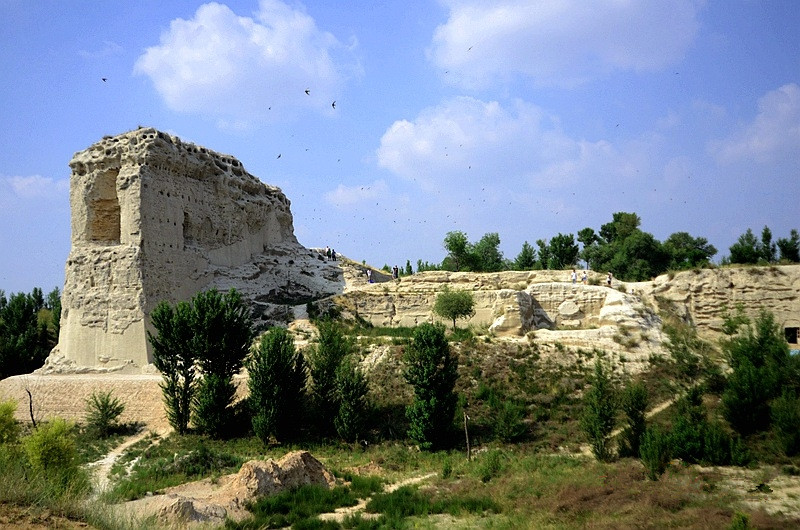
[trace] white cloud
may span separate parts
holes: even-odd
[[[769,92],[758,100],[758,113],[752,122],[746,125],[726,139],[709,143],[709,148],[720,163],[727,164],[749,159],[764,163],[774,162],[780,159],[796,160],[800,154],[800,86],[794,83],[783,86],[776,90]]]
[[[102,47],[94,50],[81,50],[77,53],[84,59],[96,59],[103,58],[119,54],[123,51],[123,48],[115,42],[106,40],[102,42]]]
[[[697,18],[699,0],[676,0],[668,2],[635,2],[615,0],[562,0],[558,1],[542,0],[443,0],[450,11],[448,21],[436,29],[428,55],[435,65],[448,72],[447,79],[466,87],[478,88],[497,80],[504,81],[519,75],[532,79],[538,85],[570,86],[615,71],[656,71],[681,61],[700,27]]]
[[[520,192],[520,185],[566,187],[582,179],[593,179],[602,175],[633,176],[640,160],[627,161],[610,142],[578,140],[568,137],[560,128],[558,118],[548,115],[536,106],[518,101],[510,111],[496,102],[485,102],[469,97],[458,97],[432,108],[424,109],[413,121],[403,120],[395,122],[383,135],[377,155],[379,165],[430,190],[458,185],[462,187],[472,183],[489,183],[492,187],[505,186]]]
[[[68,193],[69,189],[69,179],[55,179],[38,175],[30,176],[18,176],[2,177],[2,179],[14,195],[21,199],[57,199],[65,197]]]
[[[387,196],[389,191],[386,183],[382,180],[377,180],[368,185],[354,186],[347,187],[341,184],[335,189],[325,194],[324,199],[330,204],[338,208],[350,207],[356,204],[377,199],[383,199]]]
[[[161,36],[159,45],[148,48],[138,59],[134,68],[134,73],[148,75],[169,108],[178,111],[210,115],[236,126],[267,118],[271,111],[278,114],[287,108],[309,107],[321,110],[329,109],[348,73],[358,71],[350,51],[331,34],[320,30],[313,19],[300,8],[292,8],[278,0],[262,0],[254,17],[239,16],[224,4],[212,3],[202,4],[190,20],[175,19]]]

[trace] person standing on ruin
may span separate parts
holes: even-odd
[[[584,271],[582,277],[582,283],[585,285],[589,284],[588,283],[588,275],[587,271]]]
[[[326,258],[329,262],[331,260],[331,256],[332,256],[330,247],[328,246],[326,246],[325,252]]]
[[[613,278],[612,272],[609,271],[607,277],[607,286],[610,287],[611,287]]]
[[[576,284],[577,280],[577,274],[575,269],[572,269],[571,276],[571,280],[573,285]]]

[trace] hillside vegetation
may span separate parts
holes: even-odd
[[[310,451],[335,473],[341,485],[330,492],[299,489],[250,505],[251,519],[226,523],[233,528],[568,528],[682,527],[791,528],[800,524],[797,496],[800,492],[800,401],[800,369],[773,317],[765,311],[752,320],[737,310],[727,314],[724,340],[711,344],[698,338],[695,329],[664,303],[661,316],[668,336],[668,355],[650,357],[648,369],[631,376],[624,357],[559,345],[544,347],[527,338],[501,339],[472,328],[446,328],[428,324],[412,328],[375,328],[362,321],[316,320],[318,332],[283,333],[259,342],[259,374],[249,392],[259,398],[215,408],[193,406],[172,417],[182,428],[166,436],[147,435],[122,454],[111,471],[110,486],[97,502],[85,464],[97,460],[138,427],[114,423],[114,396],[100,396],[87,406],[95,413],[88,425],[48,422],[33,429],[13,421],[14,403],[0,405],[0,502],[31,507],[34,512],[86,522],[96,528],[151,527],[157,520],[133,521],[111,508],[117,503],[140,498],[189,481],[233,473],[248,459],[277,458],[298,447]],[[225,319],[203,320],[203,304],[181,309],[190,320],[208,322],[191,333],[207,359],[225,340]],[[273,387],[279,370],[305,373],[306,385],[288,386],[279,393],[258,391]],[[182,354],[204,379],[209,372],[196,358]],[[319,516],[348,505],[352,513],[345,517]],[[255,371],[255,356],[240,361]],[[208,386],[185,385],[190,394]],[[197,415],[213,414],[212,424]],[[165,378],[173,365],[163,363]],[[205,332],[217,340],[200,339]],[[178,375],[174,387],[186,382]]]

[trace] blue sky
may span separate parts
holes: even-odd
[[[306,246],[331,246],[351,258],[378,266],[442,260],[442,240],[449,230],[463,230],[473,242],[488,232],[498,232],[505,257],[514,258],[524,243],[607,223],[616,211],[637,212],[644,229],[662,240],[677,230],[708,238],[723,257],[740,233],[768,225],[777,239],[800,225],[800,2],[741,0],[592,1],[474,0],[345,2],[257,0],[214,3],[139,0],[135,2],[0,0],[0,116],[0,289],[10,292],[61,286],[70,243],[68,163],[74,153],[107,136],[148,125],[238,158],[252,175],[282,188],[292,202],[296,236]]]

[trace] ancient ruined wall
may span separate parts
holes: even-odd
[[[294,257],[301,264],[317,261],[317,256],[301,246],[295,239],[289,201],[278,188],[267,186],[245,171],[238,159],[190,144],[153,129],[140,129],[114,137],[107,137],[83,151],[76,153],[71,162],[70,198],[72,214],[72,246],[66,267],[60,342],[47,363],[87,367],[143,366],[151,361],[146,334],[149,312],[162,300],[173,302],[190,298],[199,291],[221,283],[223,288],[240,287],[252,297],[281,291],[274,278],[286,278],[287,272],[267,274],[273,268],[291,267],[296,261],[275,259],[276,255]],[[329,274],[326,280],[301,286],[309,296],[332,290],[329,284],[338,278]]]

